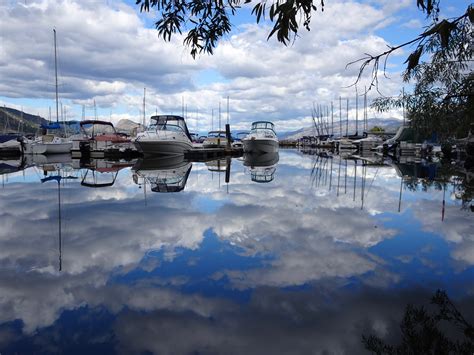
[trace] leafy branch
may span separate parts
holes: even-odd
[[[387,63],[389,56],[394,52],[404,47],[417,43],[416,49],[410,54],[405,62],[406,66],[405,79],[408,80],[419,64],[422,54],[432,52],[441,47],[441,51],[446,50],[450,53],[449,48],[455,33],[460,28],[458,24],[467,19],[474,24],[474,6],[470,4],[464,14],[450,21],[446,19],[435,23],[425,31],[413,39],[396,46],[388,46],[389,49],[377,55],[372,55],[368,53],[364,53],[365,56],[357,60],[347,64],[345,68],[357,63],[361,63],[356,81],[351,86],[357,85],[368,66],[372,65],[371,76],[371,82],[369,88],[375,86],[378,91],[378,75],[381,61],[383,60],[383,72],[385,77]],[[437,4],[429,0],[425,3],[424,0],[418,0],[418,6],[430,14],[438,12]],[[433,45],[436,41],[440,46]],[[421,2],[424,6],[419,6]]]
[[[202,53],[212,54],[219,40],[231,31],[232,27],[230,19],[240,7],[241,3],[246,4],[252,3],[253,0],[136,0],[136,4],[140,6],[140,11],[147,12],[155,8],[160,17],[155,24],[158,33],[164,40],[169,42],[174,34],[182,34],[185,29],[189,29],[183,42],[187,46],[191,48],[190,52],[193,58]],[[316,1],[320,4],[320,9],[324,12],[324,0],[277,0],[267,7],[267,0],[261,0],[256,3],[252,10],[252,14],[256,17],[256,22],[260,23],[268,13],[269,19],[274,25],[268,36],[268,40],[275,34],[278,41],[286,45],[290,44],[291,38],[296,38],[300,24],[296,19],[300,16],[304,28],[309,31],[312,11],[317,11]]]

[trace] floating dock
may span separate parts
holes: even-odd
[[[184,153],[185,158],[190,159],[194,161],[206,161],[210,159],[217,158],[228,157],[226,156],[233,157],[239,157],[243,155],[243,148],[206,148],[196,147]]]

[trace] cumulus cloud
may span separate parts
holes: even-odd
[[[313,100],[328,104],[340,95],[353,96],[353,90],[343,88],[355,81],[358,70],[356,65],[345,68],[347,63],[360,57],[366,52],[376,53],[386,48],[387,41],[375,33],[375,29],[387,26],[386,20],[399,10],[401,5],[349,2],[332,2],[325,7],[325,12],[314,14],[311,32],[302,30],[298,39],[292,46],[285,47],[274,40],[266,41],[269,29],[267,25],[243,24],[228,38],[222,39],[213,56],[203,55],[194,61],[182,45],[183,36],[176,36],[169,44],[157,38],[156,29],[148,27],[149,14],[139,14],[136,7],[118,1],[110,5],[104,2],[55,1],[39,0],[25,3],[1,3],[0,12],[2,17],[0,73],[3,79],[0,85],[0,91],[8,98],[52,99],[54,91],[52,43],[52,26],[58,29],[61,96],[68,104],[92,106],[94,99],[101,110],[113,110],[139,121],[143,87],[148,89],[148,112],[179,113],[183,96],[189,111],[188,123],[193,129],[208,130],[211,126],[211,113],[226,96],[230,96],[231,125],[237,129],[247,129],[251,120],[264,119],[274,120],[281,132],[312,123],[308,116]],[[397,72],[393,72],[392,80],[382,82],[384,93],[390,95],[397,91],[400,83]],[[80,111],[76,107],[71,114],[74,118],[80,118]],[[214,73],[217,78],[201,81],[201,75],[213,77]],[[44,108],[34,107],[35,111],[45,112]],[[377,95],[371,92],[369,98]]]

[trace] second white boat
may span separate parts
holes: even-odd
[[[192,140],[185,122],[184,118],[180,116],[168,115],[159,115],[150,117],[154,122],[146,131],[138,134],[134,142],[135,145],[139,151],[145,155],[182,155],[193,148]]]
[[[269,153],[274,153],[278,152],[279,142],[276,134],[274,128],[273,122],[263,121],[252,122],[251,130],[249,134],[242,140],[243,145],[243,149],[245,153],[254,153],[258,154]]]

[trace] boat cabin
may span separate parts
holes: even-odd
[[[185,121],[183,117],[175,115],[157,115],[150,118],[154,122],[148,127],[148,131],[171,131],[184,132],[187,137],[193,142],[193,138],[189,132]]]

